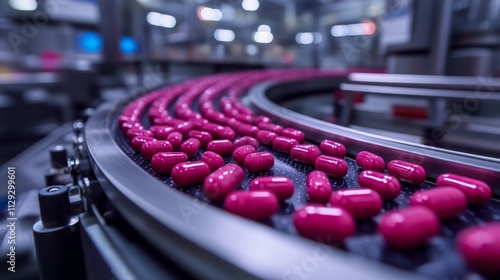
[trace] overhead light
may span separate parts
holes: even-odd
[[[199,6],[201,7],[198,7],[198,18],[203,21],[219,21],[222,19],[223,15],[221,10],[219,9],[214,8],[214,9],[203,6]]]
[[[214,37],[217,41],[224,42],[230,42],[234,41],[235,37],[235,35],[234,31],[227,29],[216,29],[214,32]]]
[[[9,5],[14,9],[22,11],[32,11],[36,10],[38,5],[36,0],[9,0]]]
[[[271,29],[269,25],[260,25],[257,29],[258,32],[271,32]]]
[[[273,39],[273,34],[270,32],[260,31],[256,31],[258,32],[254,32],[252,36],[253,41],[257,43],[268,44],[266,43],[271,43]]]
[[[317,44],[321,42],[322,38],[321,34],[318,32],[302,32],[296,34],[295,39],[298,44],[308,45],[311,44]]]
[[[155,26],[163,27],[168,28],[173,28],[176,24],[176,18],[170,15],[157,13],[158,12],[149,12],[147,15],[147,22],[152,25]]]
[[[366,21],[366,22],[344,25],[336,25],[331,28],[331,33],[333,37],[355,36],[366,35],[371,35],[375,33],[377,28],[375,24],[371,21]]]
[[[253,44],[248,44],[250,45],[247,45],[246,49],[246,53],[251,56],[257,55],[259,50],[257,46]]]
[[[255,11],[259,8],[260,4],[258,0],[243,0],[242,4],[242,8],[246,11]]]

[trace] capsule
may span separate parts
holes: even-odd
[[[261,130],[257,133],[256,138],[257,140],[264,145],[268,146],[272,146],[274,140],[277,136],[277,134],[276,133],[264,130]]]
[[[201,144],[202,147],[206,147],[209,142],[212,141],[213,138],[212,138],[211,134],[205,131],[192,130],[188,133],[188,137],[191,138],[195,138],[199,140]]]
[[[177,132],[171,132],[166,138],[166,140],[170,142],[172,144],[173,150],[179,150],[182,144],[183,140],[183,136],[181,133]]]
[[[272,145],[273,149],[280,152],[289,153],[293,146],[300,144],[298,142],[298,141],[292,138],[290,138],[282,136],[277,136],[273,141]]]
[[[373,171],[366,170],[361,172],[358,178],[359,185],[364,188],[374,189],[384,200],[392,200],[396,198],[400,194],[401,190],[401,186],[398,180],[392,176],[377,172]]]
[[[154,134],[151,131],[137,128],[131,128],[127,131],[126,135],[129,140],[132,140],[134,137],[139,136],[145,136],[154,138]]]
[[[256,117],[256,123],[269,123],[271,122],[270,118],[265,116],[260,115]]]
[[[296,230],[300,235],[313,240],[329,244],[336,243],[342,243],[347,238],[351,236],[355,233],[355,221],[350,213],[340,208],[308,205],[295,212],[293,219]]]
[[[126,134],[128,130],[132,128],[136,128],[142,130],[144,129],[142,125],[138,122],[125,122],[120,125],[121,130]]]
[[[262,122],[260,123],[258,123],[258,128],[264,130],[268,131],[273,132],[279,135],[282,133],[283,129],[283,127],[279,125],[274,124],[270,123]]]
[[[320,155],[321,154],[319,148],[315,145],[300,145],[300,144],[292,147],[290,154],[291,158],[297,161],[299,161],[309,165],[314,165],[316,160]]]
[[[208,164],[209,167],[211,172],[213,172],[224,165],[224,161],[222,157],[218,154],[211,151],[205,151],[201,156],[200,160]]]
[[[356,159],[356,163],[362,168],[366,170],[371,170],[379,172],[383,172],[385,168],[385,162],[383,158],[378,155],[366,151],[362,151],[357,154]]]
[[[386,243],[391,247],[401,250],[408,250],[424,244],[425,242],[438,234],[440,229],[440,222],[436,214],[428,208],[420,206],[412,206],[399,210],[395,210],[385,213],[379,223],[378,228]]]
[[[251,172],[258,172],[265,171],[271,169],[274,165],[274,157],[271,153],[267,152],[259,152],[255,153],[252,153],[246,156],[244,160],[244,165],[250,173]]]
[[[181,152],[161,152],[163,153],[158,153],[153,156],[151,162],[151,166],[154,171],[159,174],[170,174],[173,168],[176,164],[188,161],[188,157],[185,153]]]
[[[252,180],[249,185],[249,190],[252,191],[261,191],[261,190],[273,192],[279,200],[285,200],[289,198],[293,195],[294,191],[294,184],[292,180],[288,178],[279,176],[273,176],[275,177],[268,176],[270,177],[258,177]]]
[[[230,127],[224,127],[223,131],[220,134],[220,139],[226,139],[230,141],[234,141],[236,137],[236,134],[234,130]]]
[[[234,141],[234,148],[240,147],[246,145],[250,145],[254,147],[256,150],[259,146],[259,142],[254,138],[249,136],[244,136]]]
[[[465,195],[461,190],[451,187],[441,187],[428,190],[419,191],[413,194],[410,199],[410,205],[417,206],[423,206],[428,208],[434,212],[440,219],[445,219],[457,217],[467,209],[467,199]]]
[[[160,140],[162,141],[150,141],[143,144],[141,148],[141,154],[145,159],[150,160],[151,160],[153,156],[157,153],[162,152],[171,152],[173,149],[171,143],[165,140]]]
[[[236,191],[231,193],[225,198],[224,205],[224,209],[234,214],[253,220],[258,220],[267,219],[277,212],[278,208],[278,199],[272,192],[266,191],[254,191],[250,192],[242,191]]]
[[[462,191],[465,195],[469,203],[482,204],[486,204],[491,199],[492,193],[490,187],[486,183],[479,180],[474,179],[466,177],[447,173],[449,174],[443,174],[438,177],[435,184],[439,187],[446,186],[450,186],[458,189]]]
[[[156,141],[156,139],[152,137],[147,136],[143,136],[139,135],[140,136],[135,136],[131,141],[131,146],[134,151],[139,152],[140,152],[143,145],[148,142],[152,141]]]
[[[242,124],[238,129],[239,134],[246,136],[248,136],[255,137],[258,131],[259,131],[258,127],[252,125],[246,124]]]
[[[165,131],[165,132],[170,131],[170,132],[173,131],[173,128],[169,126],[165,126],[153,125],[155,126],[151,126],[149,130],[153,133],[155,137],[159,139],[162,138],[163,141],[165,138],[165,136],[161,133],[165,133],[160,131],[166,130]],[[162,134],[161,137],[157,137],[160,135],[158,134]]]
[[[329,201],[332,191],[332,186],[328,177],[324,172],[315,170],[311,172],[307,177],[306,182],[306,191],[308,196],[309,202],[314,203],[320,203],[324,204]]]
[[[499,264],[500,256],[500,222],[493,222],[485,225],[468,228],[459,233],[457,240],[457,244],[458,250],[467,263],[469,267],[482,274],[489,276],[496,276],[500,275],[500,268]]]
[[[338,158],[321,155],[317,158],[315,162],[315,166],[317,170],[325,172],[327,174],[337,178],[342,178],[346,175],[348,171],[348,167],[347,163],[343,160]]]
[[[290,128],[285,128],[281,131],[280,135],[282,136],[291,138],[297,140],[298,143],[300,144],[304,142],[305,140],[305,136],[304,132],[301,131],[296,129]]]
[[[344,145],[340,143],[330,140],[323,140],[320,144],[319,148],[322,153],[328,156],[330,156],[340,158],[344,158],[346,154],[346,149]]]
[[[387,168],[388,173],[396,177],[409,182],[417,186],[418,186],[424,182],[426,177],[426,172],[422,166],[408,162],[397,160],[393,160],[388,163]]]
[[[219,140],[213,140],[209,142],[207,146],[207,150],[210,151],[214,152],[222,156],[223,157],[231,155],[233,151],[233,143],[230,141],[226,139],[223,139]]]
[[[186,121],[184,122],[179,124],[175,126],[174,125],[174,129],[184,135],[186,135],[191,131],[193,130],[194,126],[190,121]]]
[[[249,145],[245,145],[237,148],[234,150],[232,157],[234,161],[243,166],[246,156],[255,152],[256,150],[253,146]]]
[[[173,181],[177,186],[181,187],[185,187],[191,185],[199,184],[203,183],[205,179],[210,173],[210,168],[205,162],[201,161],[194,161],[190,162],[180,163],[174,166],[171,172],[171,176]]]
[[[190,158],[191,158],[195,157],[198,152],[201,148],[201,144],[199,140],[195,138],[190,138],[185,141],[182,144],[180,148],[181,152],[183,152]]]
[[[208,132],[212,137],[212,139],[222,139],[221,136],[223,135],[225,127],[217,124],[212,123],[208,123],[202,126],[202,131]]]
[[[235,164],[230,163],[221,167],[207,177],[204,182],[203,187],[203,191],[206,196],[210,199],[215,201],[219,201],[224,199],[227,195],[229,193],[235,189],[240,186],[244,179],[244,170],[239,166]]]
[[[166,140],[171,133],[176,132],[176,131],[174,127],[162,126],[160,130],[160,128],[155,128],[155,137],[160,140]],[[177,133],[179,133],[178,131]]]
[[[332,207],[339,207],[344,209],[351,213],[354,218],[359,219],[368,219],[373,217],[377,215],[381,210],[383,206],[383,202],[381,197],[376,191],[369,189],[355,188],[346,189],[337,191],[332,194],[329,200]]]

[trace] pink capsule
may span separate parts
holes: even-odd
[[[253,122],[253,117],[250,115],[240,113],[236,115],[235,118],[240,121],[248,124],[252,124]]]
[[[290,155],[292,159],[305,163],[305,164],[314,165],[316,160],[320,155],[321,154],[319,148],[315,145],[294,145],[290,151]]]
[[[242,124],[239,128],[238,130],[239,134],[246,136],[248,136],[255,137],[257,133],[260,130],[255,126],[254,126],[247,124]]]
[[[134,151],[139,152],[140,152],[143,145],[144,144],[147,142],[154,141],[156,141],[156,139],[152,137],[147,136],[143,136],[139,135],[140,136],[135,136],[131,141],[131,146]]]
[[[208,164],[209,167],[211,172],[213,172],[224,165],[224,161],[222,157],[218,154],[211,151],[205,151],[201,156],[200,160],[203,161]]]
[[[234,141],[234,148],[240,147],[246,145],[250,145],[254,147],[256,150],[259,146],[259,142],[254,138],[249,136],[244,136]]]
[[[202,131],[208,132],[212,137],[212,139],[222,139],[221,135],[222,136],[223,135],[225,127],[217,124],[212,123],[208,123],[204,125],[203,124]]]
[[[201,144],[199,140],[195,138],[190,138],[188,139],[182,143],[180,148],[181,152],[185,153],[189,158],[191,158],[195,157],[198,152],[201,148]]]
[[[294,191],[294,184],[292,180],[288,178],[279,176],[272,177],[258,177],[252,180],[249,185],[249,191],[261,191],[261,190],[273,192],[279,200],[285,200],[289,198],[293,195]]]
[[[277,136],[273,141],[272,145],[273,149],[280,152],[289,153],[293,146],[297,145],[299,144],[297,140],[290,138],[282,136]]]
[[[264,145],[268,146],[272,146],[274,140],[277,136],[277,134],[276,133],[265,130],[261,130],[257,133],[256,138],[257,140]]]
[[[208,120],[201,117],[199,118],[190,118],[189,121],[193,124],[193,128],[198,130],[202,129],[202,127],[206,124],[210,122]]]
[[[134,137],[139,136],[145,136],[154,138],[154,134],[151,131],[137,128],[131,128],[127,131],[126,135],[129,140],[132,140]]]
[[[406,250],[414,248],[425,243],[425,242],[438,234],[440,229],[440,221],[434,212],[425,207],[419,206],[411,206],[404,209],[391,211],[384,214],[379,223],[378,228],[386,243],[390,246],[397,249]]]
[[[232,118],[228,120],[227,125],[229,127],[233,129],[234,130],[238,131],[239,128],[243,123],[239,121],[234,118]]]
[[[450,186],[458,189],[464,193],[469,203],[482,204],[486,204],[491,199],[492,193],[490,187],[485,182],[478,180],[466,177],[447,173],[449,174],[443,174],[438,177],[435,184],[439,187],[446,186]]]
[[[138,122],[125,122],[120,125],[121,130],[125,133],[127,133],[128,130],[132,128],[135,128],[143,130],[144,129],[142,125]]]
[[[183,136],[181,133],[177,132],[173,132],[167,135],[166,140],[172,144],[173,150],[179,150],[182,144],[183,140]]]
[[[254,191],[250,192],[242,191],[236,191],[231,193],[225,198],[224,205],[224,209],[232,213],[249,219],[256,220],[268,219],[278,211],[278,200],[272,192],[266,191]]]
[[[189,161],[186,154],[182,152],[161,152],[163,153],[158,153],[153,156],[151,162],[151,166],[154,171],[159,174],[167,174],[171,173],[172,169],[176,164]]]
[[[244,160],[244,165],[250,173],[251,172],[258,172],[265,171],[271,169],[274,165],[274,157],[271,153],[267,152],[255,152],[257,153],[252,153],[246,156]]]
[[[282,126],[270,123],[260,122],[262,123],[258,123],[258,128],[264,130],[270,131],[275,133],[279,135],[283,131],[283,127]]]
[[[359,219],[368,219],[373,217],[377,215],[381,210],[383,206],[383,202],[381,197],[376,191],[369,189],[355,188],[346,189],[337,191],[333,193],[329,200],[332,207],[339,207],[344,209],[351,213],[354,218]]]
[[[243,166],[246,156],[255,152],[256,150],[253,146],[249,145],[245,145],[237,148],[234,150],[232,157],[234,161]]]
[[[282,136],[291,138],[297,140],[298,143],[299,141],[299,144],[303,143],[305,140],[305,135],[302,131],[291,128],[285,128],[281,131],[280,135]]]
[[[270,123],[271,121],[269,117],[264,116],[260,115],[261,116],[257,116],[256,121],[256,123]]]
[[[319,148],[322,153],[328,156],[330,156],[340,158],[344,158],[346,154],[346,149],[344,145],[340,143],[330,140],[323,140],[320,145]]]
[[[150,160],[151,160],[153,156],[157,153],[162,152],[171,152],[173,149],[171,143],[167,141],[163,140],[161,141],[150,141],[143,144],[141,148],[141,154],[145,159]]]
[[[207,146],[207,150],[210,151],[214,152],[222,156],[223,157],[231,155],[233,151],[233,143],[230,141],[226,139],[221,139],[223,140],[213,140],[209,142]]]
[[[320,203],[324,204],[324,203],[328,202],[332,192],[332,186],[327,175],[324,172],[315,170],[311,172],[307,177],[306,182],[306,190],[308,198],[311,203]]]
[[[396,198],[400,194],[401,190],[401,186],[398,180],[391,176],[381,173],[374,171],[365,170],[361,172],[358,178],[359,185],[364,188],[374,189],[383,199],[388,200],[392,200]]]
[[[480,226],[471,227],[460,232],[457,239],[457,246],[460,253],[470,267],[480,273],[492,277],[500,275],[500,267],[498,262],[500,259],[500,222],[493,222]]]
[[[366,170],[371,170],[379,172],[383,172],[385,168],[385,162],[383,158],[375,154],[366,151],[362,151],[357,154],[356,159],[356,163],[362,168]]]
[[[169,130],[174,131],[172,130],[174,129],[169,126],[164,126],[155,125],[151,126],[149,130],[156,136],[154,137],[158,137],[158,133],[160,133],[160,131],[165,130]]]
[[[182,187],[188,186],[190,185],[201,184],[210,173],[210,168],[205,162],[201,161],[194,161],[190,162],[180,163],[174,166],[171,172],[171,176],[173,181],[177,186]]]
[[[230,163],[221,167],[208,176],[205,180],[203,186],[203,191],[206,196],[210,199],[215,201],[219,201],[225,198],[228,194],[239,186],[240,186],[244,179],[244,170],[239,166],[235,164]]]
[[[209,142],[212,141],[213,138],[212,138],[211,134],[205,131],[192,130],[188,133],[188,137],[191,138],[195,138],[199,140],[202,146],[202,147],[206,147]]]
[[[166,126],[159,126],[161,127],[155,126],[155,137],[160,140],[167,140],[167,137],[171,134],[175,132],[176,132],[175,128]],[[178,131],[177,133],[179,133]]]
[[[426,176],[426,172],[422,166],[408,162],[397,160],[393,160],[388,163],[387,168],[388,173],[396,177],[409,182],[417,186],[421,184],[425,181]]]
[[[419,191],[413,194],[410,199],[410,205],[417,206],[423,206],[428,208],[434,212],[441,219],[445,219],[457,217],[467,209],[467,199],[464,193],[458,189],[451,187],[441,187],[428,190]]]
[[[315,164],[316,169],[324,172],[327,174],[337,178],[344,178],[348,171],[348,167],[347,163],[343,160],[338,158],[321,155],[321,156],[317,157]]]
[[[194,126],[191,122],[187,121],[184,122],[179,124],[175,126],[174,125],[174,129],[184,135],[187,135],[194,127]]]
[[[224,127],[223,131],[220,134],[220,139],[226,139],[230,141],[234,141],[236,137],[236,135],[235,131],[231,128],[227,126],[228,127]]]
[[[293,220],[296,230],[300,235],[313,240],[329,244],[336,243],[341,243],[350,236],[352,236],[355,232],[355,222],[351,214],[345,210],[339,208],[309,205],[302,208],[295,212]]]

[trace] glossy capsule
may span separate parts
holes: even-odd
[[[184,122],[179,124],[175,126],[174,127],[175,131],[177,131],[184,135],[186,135],[191,131],[193,130],[194,126],[191,122],[187,121]]]
[[[258,172],[265,171],[271,169],[274,165],[274,157],[271,153],[267,152],[255,152],[257,153],[252,153],[246,156],[244,160],[244,165],[250,173],[251,172]]]
[[[294,160],[302,162],[309,165],[314,165],[316,160],[320,155],[321,153],[319,149],[316,145],[304,145],[299,144],[292,147],[290,151],[290,157]]]
[[[226,139],[230,141],[234,141],[236,137],[236,133],[235,132],[232,128],[227,126],[228,127],[224,127],[223,131],[220,134],[220,139]]]
[[[272,146],[274,139],[278,136],[276,133],[269,131],[265,130],[261,130],[257,133],[256,138],[257,140],[264,145],[268,146]]]
[[[199,184],[203,183],[205,179],[210,173],[210,168],[205,162],[201,161],[194,161],[190,162],[180,163],[174,166],[171,172],[171,176],[173,181],[177,186],[181,187],[185,187],[191,185]]]
[[[171,133],[176,132],[175,128],[174,127],[164,126],[159,127],[161,128],[155,127],[155,132],[154,134],[157,139],[162,140],[167,140],[167,138]],[[177,133],[179,133],[178,131]]]
[[[224,165],[224,161],[222,157],[218,154],[211,151],[205,151],[201,156],[200,160],[208,164],[209,167],[211,172],[213,172]]]
[[[333,192],[329,200],[332,207],[339,207],[344,209],[351,213],[354,218],[359,219],[368,219],[373,217],[380,213],[383,206],[383,202],[381,196],[375,191],[370,189],[356,188],[351,188]]]
[[[344,178],[348,171],[348,167],[347,163],[343,160],[338,158],[321,155],[317,158],[315,162],[315,166],[317,170],[325,172],[327,174],[337,178]]]
[[[223,139],[219,140],[214,140],[210,141],[207,145],[207,150],[210,151],[214,152],[222,156],[223,157],[231,155],[233,151],[233,143],[230,141],[226,139]]]
[[[154,135],[151,131],[137,128],[131,128],[127,131],[126,136],[126,137],[130,140],[137,136],[142,136],[153,137],[154,139]]]
[[[205,180],[203,186],[203,191],[206,196],[210,199],[216,201],[223,200],[228,194],[239,186],[240,186],[244,179],[244,170],[239,166],[235,164],[230,163],[221,167],[208,176]]]
[[[156,141],[156,139],[152,137],[139,135],[140,136],[135,136],[131,141],[131,146],[134,151],[139,152],[140,152],[143,145],[148,142],[152,141]]]
[[[373,171],[366,170],[361,172],[358,178],[359,185],[364,188],[374,189],[384,200],[392,200],[396,198],[400,194],[401,190],[401,186],[398,180],[392,176],[381,173]]]
[[[177,132],[171,132],[166,138],[166,140],[172,144],[173,150],[179,150],[182,144],[183,140],[183,136],[181,133]]]
[[[456,188],[462,191],[465,195],[469,203],[481,204],[485,204],[490,201],[492,194],[490,187],[486,183],[479,180],[474,179],[449,173],[438,176],[436,183],[437,187],[448,186]]]
[[[205,132],[208,132],[212,137],[212,139],[222,139],[221,136],[223,135],[225,127],[217,124],[212,123],[208,123],[204,125],[203,125],[201,130]]]
[[[468,228],[459,233],[457,240],[457,248],[461,255],[465,260],[469,267],[482,274],[493,277],[500,275],[500,267],[499,263],[500,257],[500,222],[493,222],[485,225]]]
[[[336,243],[341,243],[345,241],[345,239],[351,236],[355,233],[355,221],[351,214],[345,210],[340,208],[308,205],[295,212],[293,219],[294,225],[297,231],[300,235],[313,240],[329,244]]]
[[[278,199],[272,192],[266,191],[254,191],[250,192],[244,191],[236,191],[231,193],[225,198],[224,205],[224,209],[234,214],[253,220],[258,220],[267,219],[277,212],[278,208]]]
[[[320,203],[324,204],[329,201],[332,191],[332,186],[328,177],[324,172],[315,170],[311,172],[306,179],[306,191],[308,196],[309,202],[314,203]]]
[[[285,128],[281,131],[280,135],[282,136],[291,138],[297,140],[298,143],[300,144],[304,142],[305,140],[305,136],[304,132],[301,131],[296,129],[290,128]]]
[[[273,149],[280,152],[289,153],[293,146],[300,144],[298,142],[298,141],[292,138],[281,136],[277,136],[273,141],[272,145]]]
[[[254,138],[249,136],[244,136],[234,141],[234,148],[240,147],[246,145],[250,145],[254,147],[256,150],[259,146],[259,142]]]
[[[411,249],[426,243],[426,241],[437,235],[440,229],[440,221],[436,214],[428,208],[420,206],[412,206],[399,210],[394,210],[384,214],[379,223],[378,227],[379,231],[387,244],[391,247],[402,250],[406,250]]]
[[[144,129],[142,125],[138,122],[125,122],[120,125],[121,130],[126,134],[129,129],[134,128],[140,129],[142,130]]]
[[[242,124],[238,129],[239,134],[243,135],[244,136],[248,136],[255,137],[258,131],[259,131],[258,127],[252,125],[246,124]]]
[[[245,145],[240,147],[239,147],[234,150],[232,157],[234,161],[243,166],[246,156],[255,152],[256,150],[253,146],[249,145]]]
[[[195,157],[198,152],[201,148],[201,144],[199,140],[195,138],[190,138],[188,139],[182,143],[180,148],[181,152],[185,153],[189,158],[191,158]]]
[[[276,133],[276,134],[280,135],[283,130],[283,127],[279,125],[274,124],[270,123],[262,122],[257,124],[258,128],[264,130]]]
[[[388,173],[398,178],[409,182],[414,185],[418,186],[424,182],[426,177],[426,172],[422,166],[408,162],[397,160],[393,160],[388,163],[387,168]]]
[[[151,160],[153,156],[157,153],[162,152],[171,152],[173,149],[171,143],[165,140],[160,140],[162,141],[150,141],[143,144],[140,151],[142,156],[147,160]]]
[[[441,187],[428,190],[419,191],[413,194],[410,199],[410,205],[415,206],[423,206],[428,208],[434,212],[440,219],[445,219],[457,217],[467,209],[467,199],[465,195],[461,190],[451,187]]]
[[[366,151],[362,151],[357,154],[356,159],[356,163],[363,169],[367,170],[371,170],[379,172],[383,172],[385,168],[385,162],[383,158],[378,155]]]
[[[173,131],[173,128],[169,126],[164,126],[155,125],[151,126],[149,130],[153,133],[155,137],[159,139],[162,138],[163,138],[162,140],[166,139],[164,135],[160,135],[160,137],[158,137],[162,130],[169,131]]]
[[[176,164],[189,161],[186,154],[182,152],[161,152],[163,153],[158,153],[153,156],[151,162],[151,166],[154,171],[159,174],[167,174],[171,173],[172,169]]]
[[[344,145],[340,143],[330,140],[323,140],[320,144],[319,148],[322,153],[328,156],[330,156],[340,158],[344,158],[346,154],[346,149]]]
[[[201,144],[202,147],[206,147],[209,142],[213,139],[211,134],[205,131],[192,130],[188,133],[188,137],[191,138],[195,138],[199,140]]]
[[[252,180],[249,185],[249,191],[261,191],[261,190],[273,192],[279,200],[285,200],[289,198],[293,195],[294,191],[294,184],[292,180],[288,178],[280,176],[270,176],[266,177],[258,177]]]

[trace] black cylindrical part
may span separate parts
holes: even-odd
[[[39,198],[40,210],[41,221],[44,227],[48,228],[52,228],[64,226],[68,224],[71,218],[71,209],[68,190],[70,189],[66,186],[60,185],[55,185],[40,190],[38,197]]]
[[[67,160],[67,151],[65,147],[60,145],[53,147],[50,151],[50,153],[51,167],[57,169],[66,168],[68,167]]]

